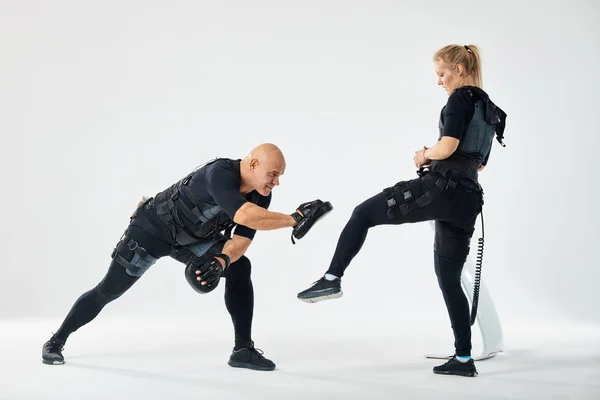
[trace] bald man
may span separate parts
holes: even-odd
[[[271,200],[271,191],[278,185],[286,167],[285,158],[278,147],[269,142],[256,147],[243,159],[218,158],[195,170],[173,185],[153,197],[140,202],[125,232],[113,251],[112,260],[107,273],[99,284],[79,297],[57,331],[43,346],[42,359],[44,364],[59,365],[64,363],[62,352],[69,335],[95,318],[105,305],[121,296],[160,258],[169,256],[191,267],[191,273],[186,267],[186,277],[195,290],[205,293],[214,289],[221,277],[225,278],[225,304],[233,322],[235,342],[228,364],[235,367],[269,371],[275,369],[275,364],[255,349],[251,334],[254,299],[250,260],[244,256],[258,230],[271,230],[285,228],[302,229],[304,235],[308,228],[302,226],[314,222],[315,209],[320,207],[321,214],[330,210],[319,200],[302,204],[291,214],[268,211]]]

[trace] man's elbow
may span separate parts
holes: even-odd
[[[252,228],[251,223],[252,225],[252,219],[250,213],[248,212],[250,207],[250,203],[246,203],[240,207],[236,212],[233,218],[233,222],[237,224],[246,226],[250,228]]]

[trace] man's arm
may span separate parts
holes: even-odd
[[[230,257],[231,263],[235,262],[245,254],[249,247],[252,242],[252,240],[248,238],[234,234],[224,245],[222,252]]]
[[[291,215],[277,212],[269,211],[262,207],[256,205],[250,202],[247,202],[238,209],[233,218],[233,221],[237,224],[243,225],[256,230],[272,230],[296,226],[296,221]]]
[[[215,201],[236,224],[245,226],[251,229],[258,230],[271,230],[295,226],[296,222],[292,215],[269,211],[262,207],[252,203],[245,199],[234,184],[235,180],[231,175],[232,171],[217,167],[210,174],[208,178],[208,191]]]

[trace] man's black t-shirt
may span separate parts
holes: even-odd
[[[217,220],[218,224],[217,231],[222,231],[230,225],[227,221],[232,221],[235,214],[241,206],[247,202],[251,202],[267,210],[270,205],[272,195],[264,196],[255,191],[251,192],[244,196],[240,191],[241,180],[240,169],[240,159],[235,160],[224,158],[219,158],[201,167],[192,173],[187,186],[195,198],[202,202],[216,207],[213,211],[225,214],[228,218],[222,215]],[[147,220],[153,226],[152,234],[164,242],[171,243],[173,239],[169,229],[166,225],[162,223],[156,213],[156,207],[152,206],[148,208],[142,207],[138,209],[138,216]],[[252,240],[256,234],[256,230],[237,224],[232,233]],[[185,215],[179,212],[178,219],[188,225],[193,223],[185,219]],[[142,220],[133,223],[144,227]]]
[[[195,172],[188,184],[188,186],[194,196],[199,200],[205,203],[218,206],[232,221],[235,214],[240,207],[247,202],[250,201],[261,207],[268,209],[271,201],[271,194],[265,196],[252,192],[245,196],[240,193],[241,178],[240,171],[240,160],[225,159],[223,158],[212,162],[202,167]],[[253,239],[256,232],[255,230],[242,225],[236,225],[234,233],[238,235]]]

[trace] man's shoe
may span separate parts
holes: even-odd
[[[65,342],[57,338],[54,334],[43,346],[42,357],[42,361],[44,364],[55,365],[60,365],[64,364],[64,358],[62,352]]]
[[[342,297],[343,293],[341,289],[341,278],[336,278],[333,280],[329,280],[323,277],[317,281],[309,288],[297,294],[297,298],[302,301],[309,303],[313,303],[329,299],[334,299]]]
[[[459,361],[454,355],[450,360],[443,364],[438,366],[433,367],[433,372],[437,374],[458,375],[468,377],[474,377],[478,375],[478,373],[472,358],[465,362]]]
[[[263,371],[271,371],[275,369],[276,365],[270,360],[265,358],[262,354],[263,354],[262,350],[254,348],[254,341],[248,341],[239,347],[234,347],[233,351],[228,362],[231,367],[244,368]]]

